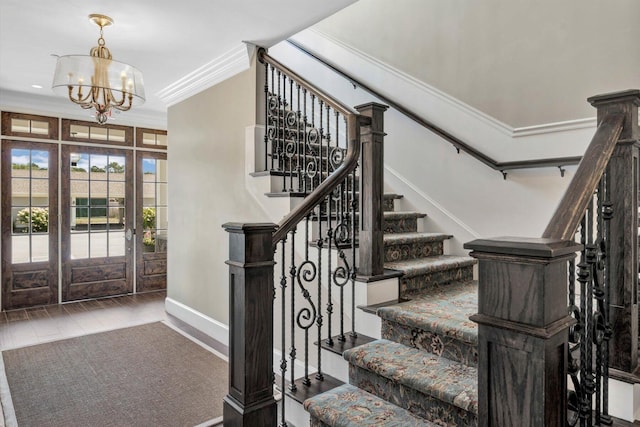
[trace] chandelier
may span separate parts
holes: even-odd
[[[105,41],[103,37],[103,28],[113,24],[113,20],[108,16],[97,14],[90,14],[89,20],[100,27],[100,36],[98,40],[98,45],[92,48],[89,55],[68,55],[58,57],[52,88],[57,92],[67,96],[74,103],[85,109],[94,109],[96,119],[100,124],[104,124],[112,114],[113,109],[121,111],[128,111],[132,106],[135,98],[136,104],[142,104],[145,100],[143,81],[141,72],[133,66],[113,60],[110,51],[105,45]]]

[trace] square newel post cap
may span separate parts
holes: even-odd
[[[622,131],[619,139],[622,141],[631,141],[640,139],[640,129],[638,126],[638,108],[640,105],[640,89],[629,89],[629,90],[599,95],[588,98],[588,102],[598,110],[597,115],[598,124],[604,119],[606,115],[613,113],[622,113],[624,116],[624,122]]]
[[[472,256],[485,253],[489,254],[511,256],[550,259],[568,256],[582,249],[582,245],[573,241],[547,238],[506,237],[497,237],[489,239],[478,239],[464,244],[464,248],[473,250]]]
[[[629,89],[627,90],[597,95],[590,97],[587,100],[590,104],[596,108],[606,105],[610,104],[631,103],[637,106],[640,106],[640,89]]]
[[[385,111],[390,107],[384,104],[373,102],[368,102],[370,103],[366,103],[355,106],[354,109],[359,112],[362,113],[367,110],[373,110],[375,109],[381,111]]]
[[[259,266],[263,263],[268,263],[273,261],[273,251],[272,236],[278,225],[271,223],[226,223],[222,226],[229,234],[229,263],[240,266]]]

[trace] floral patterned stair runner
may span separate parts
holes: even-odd
[[[343,356],[350,364],[350,383],[409,411],[422,418],[446,425],[467,426],[476,425],[477,409],[477,369],[418,349],[408,347],[392,341],[381,339],[346,351]]]
[[[477,312],[477,282],[471,281],[435,285],[417,295],[413,300],[400,304],[379,308],[376,313],[382,320],[382,337],[405,345],[423,350],[469,366],[477,366],[478,357],[477,350],[477,324],[469,320],[469,316]]]
[[[311,416],[311,427],[327,426],[344,427],[366,426],[389,427],[428,427],[437,425],[413,415],[408,411],[385,401],[380,398],[352,385],[345,384],[330,391],[314,397],[305,401],[304,406]]]

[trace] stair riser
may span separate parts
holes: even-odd
[[[349,369],[350,383],[389,402],[408,410],[414,414],[430,421],[444,425],[467,426],[477,426],[477,420],[476,415],[468,412],[430,396],[364,369],[351,365]]]
[[[436,355],[465,364],[469,366],[477,367],[478,359],[477,347],[472,344],[464,342],[453,337],[438,334],[432,331],[427,331],[387,320],[382,320],[382,338],[394,341],[410,347],[417,348]]]
[[[412,277],[403,277],[400,282],[400,293],[401,297],[408,298],[421,290],[425,289],[434,284],[444,284],[456,281],[469,281],[473,279],[473,266],[468,266],[464,267],[457,267],[446,270],[432,272]]]
[[[396,233],[417,232],[417,218],[401,218],[399,219],[385,219],[383,223],[384,230],[382,231],[385,233]]]
[[[432,242],[422,242],[406,243],[394,245],[385,245],[384,252],[384,262],[391,262],[421,258],[433,256],[443,255],[444,252],[443,241],[434,241]]]

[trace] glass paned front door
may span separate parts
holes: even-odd
[[[50,183],[57,182],[57,146],[52,144],[2,140],[2,188],[3,200],[2,211],[3,225],[2,229],[3,271],[4,282],[2,304],[3,309],[21,308],[36,305],[57,303],[57,188]]]
[[[132,267],[132,233],[131,228],[133,221],[133,174],[132,153],[117,149],[65,146],[63,150],[63,260],[63,301],[133,292]]]

